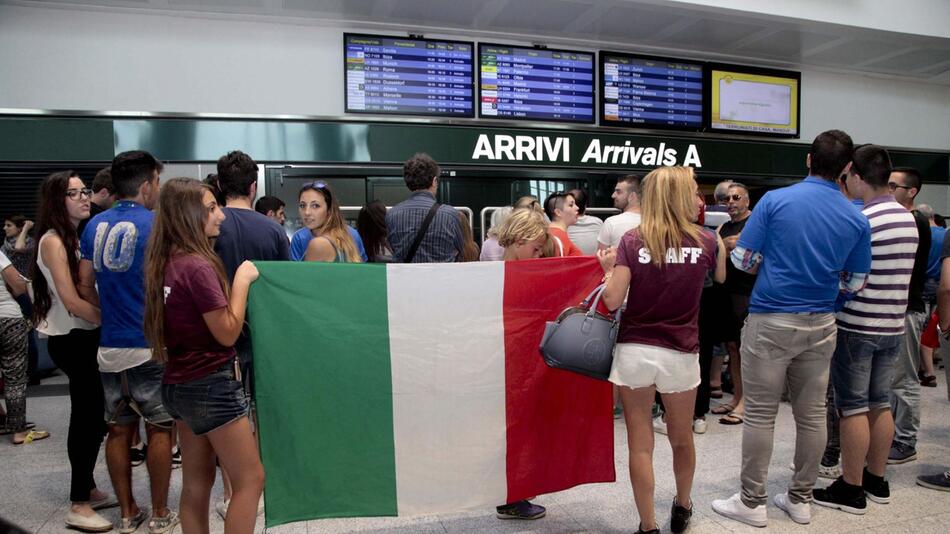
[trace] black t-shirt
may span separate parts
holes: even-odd
[[[289,242],[283,229],[273,220],[251,209],[223,208],[226,218],[221,224],[220,233],[215,242],[215,250],[223,262],[228,281],[232,282],[237,269],[244,260],[274,261],[290,259]]]
[[[727,275],[724,283],[724,287],[729,294],[751,295],[756,279],[756,275],[751,274],[736,268],[732,263],[728,257],[726,263]],[[725,238],[740,234],[750,217],[737,222],[728,221],[722,224],[719,231],[720,237]]]
[[[913,212],[919,236],[918,248],[916,252],[913,271],[910,282],[908,298],[908,311],[922,312],[926,310],[923,295],[924,286],[926,282],[929,253],[931,245],[931,234],[928,218],[920,214],[916,211]]]

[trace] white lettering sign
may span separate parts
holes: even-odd
[[[475,160],[545,162],[570,162],[570,138],[564,137],[496,135],[480,134],[477,140],[471,159]],[[698,168],[702,166],[698,150],[695,144],[689,144],[681,162],[677,150],[666,146],[666,142],[661,142],[656,146],[633,146],[631,141],[626,141],[621,145],[603,145],[600,139],[595,138],[591,140],[579,162],[631,166],[692,166]]]

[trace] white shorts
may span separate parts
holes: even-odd
[[[700,384],[700,369],[698,353],[686,353],[667,348],[635,343],[618,343],[615,348],[613,362],[609,380],[616,385],[629,387],[633,389],[654,386],[658,392],[666,394],[682,392],[695,388]]]

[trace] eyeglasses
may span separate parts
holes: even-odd
[[[727,195],[726,197],[722,197],[722,201],[728,201],[730,200],[734,201],[738,201],[744,198],[744,195],[738,194],[735,194],[731,195]]]
[[[897,190],[896,189],[900,188],[905,189],[910,189],[913,187],[911,186],[906,186],[898,184],[893,182],[890,182],[887,184],[889,191],[893,192]]]
[[[91,198],[93,194],[93,190],[90,188],[84,188],[80,189],[66,189],[66,196],[73,200],[80,200],[83,196],[87,198]]]

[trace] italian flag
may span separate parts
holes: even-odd
[[[592,257],[452,264],[358,264],[259,262],[260,279],[251,286],[249,317],[252,333],[259,436],[266,475],[266,525],[326,517],[416,515],[479,509],[492,513],[495,506],[588,483],[614,481],[612,400],[610,384],[545,366],[538,349],[545,324],[566,307],[579,303],[602,277],[597,261]]]

